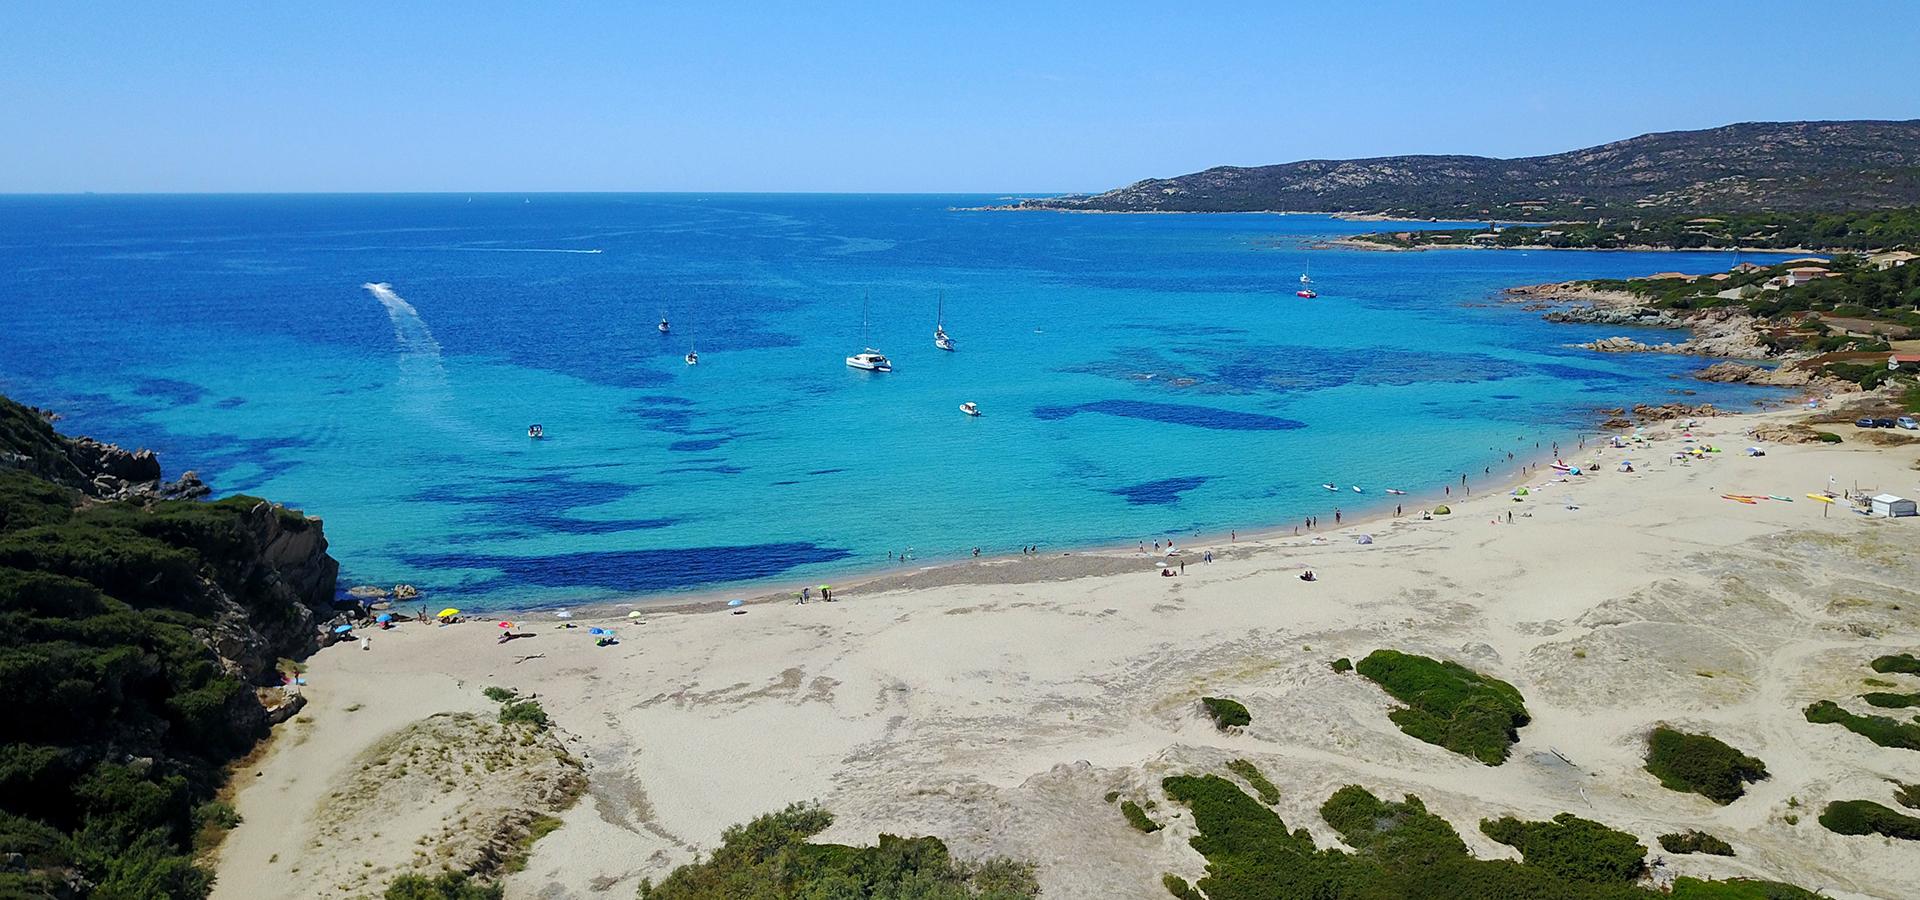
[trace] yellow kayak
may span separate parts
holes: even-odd
[[[1811,499],[1821,502],[1828,503],[1834,503],[1834,498],[1821,494],[1809,493],[1805,495]]]

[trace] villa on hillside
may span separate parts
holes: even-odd
[[[1906,265],[1910,261],[1916,258],[1920,258],[1920,254],[1902,250],[1895,250],[1867,256],[1867,261],[1877,269],[1882,271]]]

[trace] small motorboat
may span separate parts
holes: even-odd
[[[1318,297],[1317,292],[1310,288],[1303,288],[1295,292],[1296,296],[1301,298],[1312,299]]]
[[[670,332],[671,328],[668,320],[664,315],[657,326],[658,333],[665,334]]]
[[[1334,484],[1328,483],[1323,483],[1322,486],[1325,490],[1337,492],[1338,488]]]
[[[527,430],[527,436],[531,439],[544,439],[544,430],[542,425],[538,424],[531,424]]]
[[[975,402],[966,402],[959,405],[959,409],[965,414],[972,417],[977,417],[982,414]]]
[[[1351,490],[1355,493],[1364,493],[1362,488],[1356,485],[1357,486],[1351,486]]]
[[[684,357],[685,364],[689,366],[693,366],[698,364],[698,356],[697,352],[690,350]]]
[[[890,360],[882,354],[872,348],[866,348],[863,352],[852,355],[845,359],[846,365],[853,368],[877,372],[892,372],[892,366]]]
[[[1403,490],[1395,489],[1386,489],[1386,493],[1394,495],[1404,495],[1408,493]]]

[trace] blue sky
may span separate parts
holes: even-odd
[[[1920,3],[1374,3],[1357,0],[1299,5],[1268,3],[268,3],[0,3],[0,191],[711,190],[1040,192],[1096,189],[1218,165],[1422,152],[1519,156],[1570,149],[1653,131],[1782,118],[1920,118]]]

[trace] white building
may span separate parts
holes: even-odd
[[[1911,517],[1916,515],[1916,504],[1914,500],[1903,498],[1889,494],[1881,494],[1871,498],[1869,511],[1872,516],[1883,517]]]

